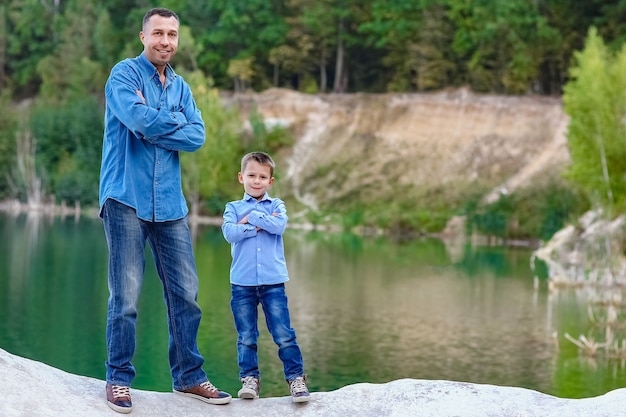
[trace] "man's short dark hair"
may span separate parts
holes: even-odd
[[[168,9],[164,8],[153,8],[149,10],[148,10],[144,16],[142,23],[142,28],[144,27],[152,16],[157,15],[168,18],[171,17],[175,17],[178,22],[180,22],[178,15],[174,12]]]

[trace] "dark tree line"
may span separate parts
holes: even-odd
[[[99,92],[108,70],[119,59],[137,54],[141,46],[137,37],[142,15],[148,7],[159,5],[172,8],[179,14],[184,25],[177,65],[204,72],[219,89],[264,89],[276,85],[308,92],[366,92],[421,91],[466,85],[477,91],[504,94],[560,94],[568,78],[568,71],[574,51],[581,49],[589,27],[594,25],[610,47],[616,49],[626,40],[626,0],[253,0],[167,1],[85,0],[4,0],[0,6],[0,88],[10,90],[14,98],[41,96],[63,100]]]

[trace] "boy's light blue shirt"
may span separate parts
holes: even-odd
[[[230,272],[230,282],[235,285],[248,286],[271,285],[283,283],[289,280],[284,253],[283,241],[282,236],[286,228],[288,219],[284,202],[278,198],[270,198],[267,194],[259,201],[244,192],[244,199],[227,203],[223,217],[224,221],[222,227],[224,237],[231,245],[232,262]],[[237,223],[248,214],[248,223],[244,224]],[[257,232],[257,226],[261,229]]]
[[[192,96],[190,86],[167,65],[165,70],[166,81],[163,89],[156,67],[142,54],[137,57],[124,60],[114,66],[105,87],[106,107],[102,162],[100,176],[100,210],[108,197],[136,209],[138,218],[148,221],[168,221],[183,218],[189,211],[182,191],[179,156],[178,151],[194,151],[200,148],[205,140],[204,122]],[[145,99],[145,105],[136,91],[140,91]]]

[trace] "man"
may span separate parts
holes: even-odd
[[[202,368],[204,361],[198,350],[196,338],[202,313],[197,303],[198,279],[187,219],[188,210],[181,186],[179,151],[193,152],[203,145],[205,138],[204,124],[187,83],[175,73],[169,63],[176,53],[180,20],[174,12],[160,7],[148,11],[144,17],[140,38],[145,48],[140,56],[122,61],[113,68],[105,87],[106,105],[105,126],[100,183],[100,215],[103,220],[109,252],[108,282],[110,294],[108,305],[106,335],[107,344],[106,389],[108,405],[117,412],[129,414],[132,410],[130,387],[136,373],[131,362],[135,348],[137,306],[145,265],[144,251],[146,240],[150,245],[164,293],[168,317],[169,341],[169,359],[174,392],[214,404],[228,404],[232,397],[211,384]]]

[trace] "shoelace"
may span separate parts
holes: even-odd
[[[251,390],[257,391],[257,383],[256,379],[252,376],[247,376],[242,379],[243,384],[243,387],[249,389],[253,389]]]
[[[113,397],[117,399],[122,398],[130,398],[130,391],[129,387],[125,386],[113,385],[112,388]]]
[[[290,390],[293,396],[294,395],[299,393],[308,392],[304,379],[301,377],[299,377],[291,381],[290,386]]]
[[[200,384],[200,386],[204,389],[209,391],[214,392],[218,391],[216,387],[209,381],[207,381]]]

